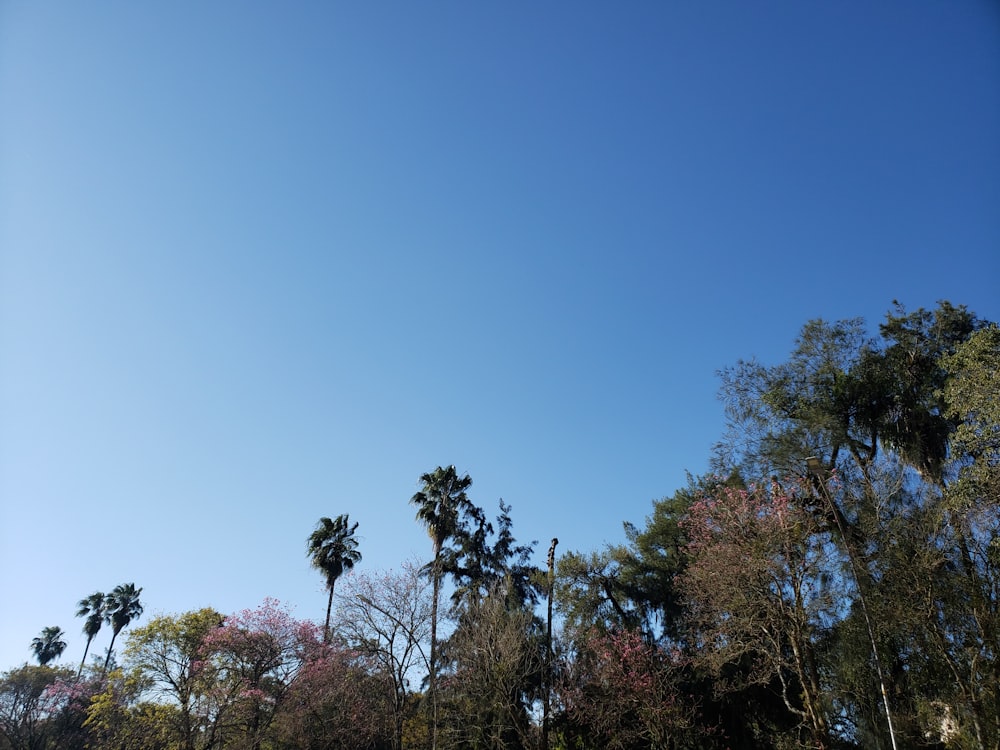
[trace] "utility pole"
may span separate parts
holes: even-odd
[[[553,594],[555,575],[554,567],[555,563],[555,550],[558,543],[558,538],[553,538],[548,552],[547,562],[548,566],[547,591],[547,644],[546,659],[544,671],[544,691],[542,737],[542,750],[549,750],[549,720],[552,664],[554,657],[552,646],[552,624]]]

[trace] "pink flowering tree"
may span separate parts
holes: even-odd
[[[0,747],[17,750],[49,747],[72,748],[83,747],[86,732],[82,729],[86,707],[96,687],[88,681],[76,681],[71,670],[26,665],[0,674]]]
[[[718,677],[725,673],[738,676],[716,682],[723,689],[738,689],[751,685],[779,684],[787,711],[798,717],[812,747],[828,747],[828,711],[817,662],[816,644],[835,617],[836,578],[829,573],[837,568],[832,543],[800,499],[806,493],[796,486],[790,492],[773,481],[770,487],[745,489],[719,486],[693,503],[683,524],[688,540],[689,566],[679,578],[679,589],[686,598],[696,660]]]
[[[563,708],[567,734],[583,739],[584,746],[598,746],[618,750],[636,747],[664,748],[679,745],[682,740],[696,741],[699,731],[696,708],[681,685],[687,662],[678,649],[669,649],[650,643],[637,630],[621,629],[609,632],[594,630],[579,638],[577,653],[557,685],[557,697]]]
[[[268,730],[282,706],[296,677],[306,665],[322,657],[325,652],[322,629],[313,623],[297,620],[276,600],[267,598],[259,608],[246,610],[227,617],[222,625],[206,634],[202,641],[202,655],[215,674],[215,699],[229,717],[227,734],[239,736],[241,745],[255,750],[261,747]]]
[[[387,747],[392,743],[393,731],[392,691],[391,679],[366,657],[347,649],[330,644],[323,655],[304,664],[291,684],[272,727],[272,733],[277,747],[304,748],[311,750],[338,750],[343,747],[364,750]]]

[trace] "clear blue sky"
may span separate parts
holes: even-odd
[[[29,642],[46,625],[60,625],[70,634],[67,664],[83,655],[76,600],[128,580],[142,586],[149,615],[210,605],[228,613],[276,596],[313,620],[325,614],[322,580],[307,564],[304,542],[319,516],[346,513],[359,523],[364,569],[384,569],[431,548],[408,503],[421,473],[450,462],[473,477],[472,500],[492,510],[500,497],[513,505],[514,531],[521,541],[537,540],[540,565],[552,535],[565,553],[623,540],[622,521],[643,522],[652,501],[685,485],[685,472],[702,473],[723,424],[715,371],[745,356],[781,362],[805,320],[865,316],[874,328],[896,298],[912,309],[946,299],[1000,320],[1000,7],[992,1],[788,2],[487,3],[7,2],[0,5],[0,509],[0,670],[30,658]]]

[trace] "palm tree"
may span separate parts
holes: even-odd
[[[86,618],[84,622],[83,631],[87,637],[84,654],[80,664],[77,679],[81,675],[92,640],[100,630],[104,619],[105,607],[105,594],[101,592],[96,592],[91,595],[79,601],[76,616]]]
[[[117,636],[131,621],[137,619],[143,613],[143,607],[138,598],[143,588],[136,589],[133,583],[119,584],[105,597],[104,608],[104,619],[112,628],[112,639],[109,646],[103,670],[106,673],[111,657],[114,643]]]
[[[324,643],[328,643],[331,611],[335,584],[337,579],[346,571],[350,570],[363,558],[357,549],[358,543],[354,536],[358,523],[350,525],[347,513],[333,519],[321,517],[316,528],[307,540],[307,554],[311,557],[311,565],[323,573],[329,594],[324,631]]]
[[[54,626],[43,628],[40,635],[32,640],[32,649],[40,665],[44,666],[60,656],[66,648],[66,642],[62,640],[64,633],[61,628]]]
[[[474,509],[465,492],[473,483],[468,474],[459,478],[454,466],[443,468],[439,466],[432,472],[421,476],[422,489],[411,497],[410,503],[417,506],[416,519],[426,526],[432,542],[433,560],[431,564],[432,586],[431,638],[429,656],[428,690],[431,704],[431,722],[432,748],[436,749],[437,731],[436,660],[436,640],[440,583],[442,576],[441,556],[444,544],[458,531],[462,512]]]

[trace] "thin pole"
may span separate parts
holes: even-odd
[[[552,617],[553,601],[555,550],[559,540],[553,537],[548,553],[547,563],[548,567],[547,592],[547,648],[544,675],[545,684],[543,710],[542,745],[542,750],[549,750],[549,726],[551,679],[551,669],[553,660],[552,639]]]

